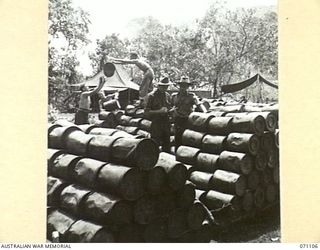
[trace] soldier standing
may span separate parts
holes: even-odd
[[[103,87],[106,81],[107,77],[112,77],[115,71],[115,66],[111,63],[107,63],[103,65],[103,71],[104,75],[100,77],[99,78],[99,82],[97,86],[92,90],[89,89],[85,84],[85,83],[81,86],[80,90],[82,91],[80,95],[79,106],[77,111],[75,115],[75,124],[77,125],[86,124],[89,122],[88,119],[89,114],[91,110],[90,108],[91,104],[91,97],[96,94],[100,92],[100,91]]]
[[[152,121],[150,134],[152,139],[153,139],[162,147],[162,151],[166,152],[170,152],[170,127],[169,116],[168,112],[171,106],[170,101],[170,95],[166,92],[170,84],[171,84],[168,77],[164,77],[157,85],[157,88],[153,91],[147,95],[147,101],[145,107],[145,116]]]
[[[90,91],[88,87],[84,85],[80,88],[81,91],[78,110],[77,111],[75,115],[75,124],[78,125],[85,124],[89,123],[88,118],[89,114],[91,110],[90,108],[91,104],[91,96],[98,93],[102,88],[105,82],[105,81],[104,77],[100,77],[98,86],[94,89]]]
[[[182,137],[183,133],[187,127],[188,119],[189,114],[194,111],[194,106],[198,104],[198,99],[196,95],[187,91],[191,84],[189,77],[183,75],[178,83],[179,91],[176,93],[172,94],[173,116],[174,120],[175,136],[175,151],[181,145]]]
[[[151,66],[144,60],[140,58],[137,52],[131,52],[130,55],[130,59],[119,59],[111,57],[108,57],[109,60],[112,60],[117,63],[124,64],[133,64],[137,66],[143,73],[143,77],[139,92],[140,98],[144,100],[148,93],[149,93],[153,90],[153,86],[154,72]]]

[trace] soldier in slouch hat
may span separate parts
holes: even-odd
[[[188,76],[182,76],[179,82],[177,82],[179,89],[178,93],[173,93],[171,99],[173,107],[173,113],[175,133],[175,151],[181,144],[183,131],[187,128],[188,118],[189,114],[194,111],[194,106],[199,104],[197,96],[195,94],[188,92],[188,88],[192,85]]]
[[[170,96],[167,92],[168,87],[171,83],[168,77],[164,77],[161,81],[157,83],[157,88],[153,91],[147,95],[145,109],[145,116],[152,121],[151,130],[150,134],[152,139],[153,139],[162,147],[162,151],[166,152],[170,152],[170,131],[169,112],[171,105]]]

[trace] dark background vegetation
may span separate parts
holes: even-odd
[[[48,69],[49,79],[49,105],[61,111],[65,111],[75,103],[76,95],[68,99],[73,90],[66,84],[78,83],[86,78],[78,69],[79,62],[76,53],[89,43],[95,43],[95,52],[89,55],[93,69],[93,73],[97,72],[102,50],[106,50],[111,57],[127,57],[130,50],[137,50],[151,65],[155,72],[156,80],[164,73],[168,74],[173,81],[179,79],[181,75],[188,75],[192,81],[196,81],[195,88],[207,90],[211,90],[213,97],[221,97],[220,85],[229,84],[244,80],[259,72],[267,79],[277,84],[278,70],[278,53],[277,16],[275,7],[229,10],[220,2],[213,2],[203,17],[196,20],[193,25],[178,26],[161,24],[158,20],[152,17],[143,17],[132,20],[131,25],[138,27],[135,36],[129,39],[120,38],[119,34],[106,35],[102,40],[90,41],[88,37],[90,22],[90,15],[84,10],[74,7],[72,0],[49,0],[49,65]],[[277,100],[277,90],[264,85],[257,84],[242,91],[234,96],[244,95],[250,100],[256,102],[264,102],[265,98]],[[61,49],[57,47],[55,41],[61,39],[68,45]],[[138,84],[141,79],[140,72],[136,71],[131,75]]]

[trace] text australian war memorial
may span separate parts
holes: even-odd
[[[97,41],[89,41],[90,15],[69,0],[60,1],[49,0],[49,87],[47,181],[47,242],[85,243],[129,243],[138,242],[163,243],[275,242],[280,242],[280,212],[278,98],[277,63],[277,15],[273,7],[234,10],[228,10],[222,5],[212,4],[194,27],[165,25],[153,17],[141,18],[134,37],[128,39],[112,33]],[[79,66],[78,53],[88,44],[96,48],[88,56],[93,72],[86,76]],[[65,47],[55,41],[64,38]]]

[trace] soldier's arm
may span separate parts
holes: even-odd
[[[157,110],[146,110],[145,113],[148,117],[148,115],[151,116],[161,114],[166,114],[168,111],[169,110],[165,107],[163,107]]]
[[[170,113],[174,111],[176,108],[175,103],[176,93],[173,93],[170,97],[170,105],[171,109],[169,111]]]
[[[138,60],[124,59],[120,59],[109,57],[109,59],[110,59],[117,63],[126,64],[135,64],[139,61]]]
[[[102,88],[105,82],[105,78],[104,77],[100,77],[99,79],[99,83],[97,87],[91,91],[87,91],[82,93],[84,95],[92,96],[94,94],[98,93]]]
[[[98,94],[99,98],[99,103],[100,109],[103,109],[103,103],[107,101],[108,101],[108,100],[104,94],[103,92],[99,92]]]
[[[149,69],[153,69],[152,68],[146,61],[142,60],[138,60],[140,59],[136,60],[132,60],[136,62],[133,63],[140,68],[141,67],[145,67]]]

